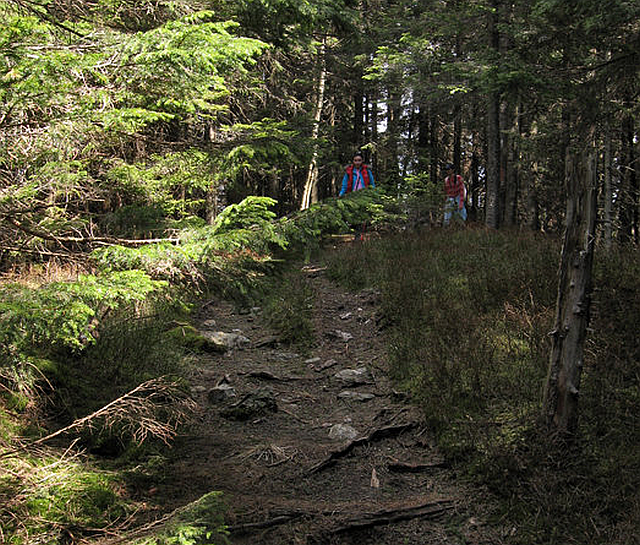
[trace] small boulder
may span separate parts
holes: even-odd
[[[243,348],[249,345],[251,341],[239,332],[229,333],[218,331],[204,331],[200,334],[206,339],[208,344],[216,351],[225,351],[237,348]]]
[[[225,383],[223,383],[211,389],[210,389],[207,395],[209,402],[214,403],[221,403],[227,401],[228,399],[236,397],[236,393],[235,388]]]
[[[329,438],[337,440],[353,440],[359,436],[359,432],[354,428],[347,424],[336,424],[330,427],[329,434]]]
[[[370,393],[364,393],[349,391],[344,391],[339,393],[337,397],[341,399],[352,401],[358,401],[363,402],[368,401],[376,397],[375,395]]]
[[[274,392],[271,388],[261,388],[255,392],[249,393],[237,402],[221,411],[221,415],[225,418],[240,421],[245,421],[257,416],[263,415],[269,412],[278,412],[277,404]]]
[[[353,386],[372,383],[372,375],[366,367],[361,367],[356,369],[345,369],[335,374],[334,377],[348,385]]]

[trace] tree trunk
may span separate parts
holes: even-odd
[[[479,162],[478,153],[474,150],[472,154],[470,170],[470,185],[469,192],[470,216],[475,220],[477,216],[479,184]],[[477,135],[474,135],[474,141],[477,139]]]
[[[502,159],[502,171],[504,174],[503,182],[504,204],[503,221],[505,226],[512,227],[516,225],[517,219],[518,181],[516,163],[516,155],[515,144],[516,140],[513,136],[513,132],[515,128],[515,119],[513,105],[507,105],[504,109],[503,115],[504,123],[501,122],[502,138],[502,149],[501,153]]]
[[[387,144],[389,157],[386,172],[386,178],[396,191],[399,186],[400,175],[399,166],[399,150],[400,128],[401,101],[400,82],[396,82],[396,84],[388,88],[388,92],[389,100],[388,105]]]
[[[544,401],[545,421],[550,430],[566,436],[576,432],[578,420],[578,402],[585,341],[590,308],[592,269],[597,209],[596,204],[597,186],[595,172],[595,154],[592,147],[567,158],[566,165],[567,199],[566,222],[559,277],[555,324],[552,334],[552,345]]]
[[[628,116],[623,125],[623,135],[621,168],[620,215],[620,226],[619,239],[622,244],[633,242],[637,235],[637,192],[635,171],[634,142],[635,137],[633,117]]]
[[[499,227],[500,214],[499,201],[501,162],[500,139],[500,98],[498,90],[494,89],[489,93],[487,115],[487,155],[485,223],[489,228],[495,229]],[[493,0],[494,10],[489,19],[489,25],[490,45],[495,54],[496,63],[499,55],[500,37],[498,26],[498,14],[500,10],[500,0]]]
[[[605,246],[607,250],[611,249],[613,237],[613,219],[612,215],[613,203],[612,174],[612,145],[610,129],[607,127],[605,138],[604,153],[604,205],[604,236]]]
[[[498,229],[500,213],[499,206],[500,170],[500,138],[499,115],[499,99],[496,92],[489,97],[487,136],[487,156],[486,189],[485,216],[485,224],[492,229]]]
[[[310,207],[314,194],[317,201],[317,190],[316,186],[317,182],[318,174],[317,160],[318,156],[318,142],[320,123],[322,115],[325,89],[326,83],[326,37],[323,37],[319,52],[319,61],[320,67],[316,93],[316,102],[314,110],[314,117],[312,133],[312,144],[313,148],[311,161],[309,165],[300,209],[304,210]]]
[[[437,114],[430,110],[429,115],[429,142],[430,164],[430,180],[434,183],[439,182],[440,165],[438,164],[439,150],[439,145],[438,132],[437,130],[439,119]]]

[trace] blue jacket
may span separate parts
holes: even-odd
[[[362,170],[354,167],[348,169],[343,178],[341,190],[339,196],[341,197],[349,191],[349,185],[354,189],[351,190],[363,189],[366,185],[361,171]],[[371,170],[365,165],[363,165],[368,174],[369,184],[370,187],[375,188],[374,176]],[[352,184],[349,184],[350,178],[350,173],[351,169],[353,173],[353,180]]]

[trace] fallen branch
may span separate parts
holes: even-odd
[[[391,504],[380,510],[371,512],[364,511],[354,514],[352,508],[342,509],[304,510],[278,511],[270,514],[270,518],[260,521],[244,523],[226,527],[230,534],[235,535],[250,533],[258,530],[262,530],[291,522],[301,518],[311,519],[319,517],[329,517],[333,520],[338,520],[337,525],[328,530],[328,534],[335,534],[417,518],[437,518],[454,507],[454,501],[446,499],[436,500],[431,499],[423,500],[416,504]]]
[[[445,462],[441,461],[440,462],[426,463],[419,463],[415,464],[402,462],[394,462],[387,465],[389,471],[400,473],[416,473],[431,469],[447,467],[446,466]]]
[[[253,378],[257,378],[265,380],[286,382],[291,381],[298,380],[298,377],[286,376],[280,377],[267,371],[261,370],[259,371],[253,371],[239,374],[248,376]]]
[[[175,244],[179,242],[178,238],[128,239],[123,239],[112,237],[98,237],[90,236],[82,237],[58,236],[41,228],[28,225],[19,222],[12,218],[6,218],[9,223],[19,230],[23,232],[38,238],[55,242],[64,247],[63,243],[86,244],[109,245],[138,246],[155,243],[168,242]]]
[[[308,474],[313,474],[323,470],[335,464],[337,460],[346,456],[356,447],[362,445],[385,438],[399,435],[418,426],[415,422],[403,424],[388,426],[381,428],[375,430],[366,436],[354,439],[338,450],[331,453],[322,461],[313,466],[308,470]]]
[[[63,434],[76,430],[95,427],[97,422],[102,422],[104,427],[111,428],[118,424],[123,425],[124,429],[130,432],[134,440],[140,444],[149,436],[155,436],[167,444],[175,435],[177,425],[186,420],[194,405],[179,388],[177,384],[162,377],[144,382],[129,392],[114,400],[97,411],[75,421],[70,425],[37,440],[26,446],[33,446],[41,444]],[[158,419],[155,414],[158,408],[165,410],[169,409],[169,422],[163,422]]]
[[[391,509],[385,509],[372,513],[367,513],[359,514],[349,519],[333,530],[331,533],[343,533],[356,530],[361,530],[365,528],[419,518],[437,518],[453,508],[455,504],[450,500],[441,500],[437,501],[430,501],[421,504]]]
[[[236,535],[247,533],[251,533],[252,531],[265,529],[287,523],[309,514],[302,511],[293,511],[289,512],[282,512],[270,518],[263,521],[239,524],[227,527],[227,531],[231,534]],[[317,513],[312,515],[314,516],[318,514]]]

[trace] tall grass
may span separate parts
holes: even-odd
[[[488,486],[500,500],[502,520],[517,529],[509,543],[534,544],[565,543],[604,544],[640,543],[640,336],[636,333],[640,317],[640,261],[638,252],[597,253],[592,321],[582,384],[580,435],[571,447],[554,445],[538,426],[550,344],[548,334],[553,325],[560,246],[557,241],[538,235],[466,229],[430,230],[350,248],[327,258],[333,277],[357,289],[369,284],[382,289],[382,308],[392,374],[422,408],[444,453],[466,474]]]

